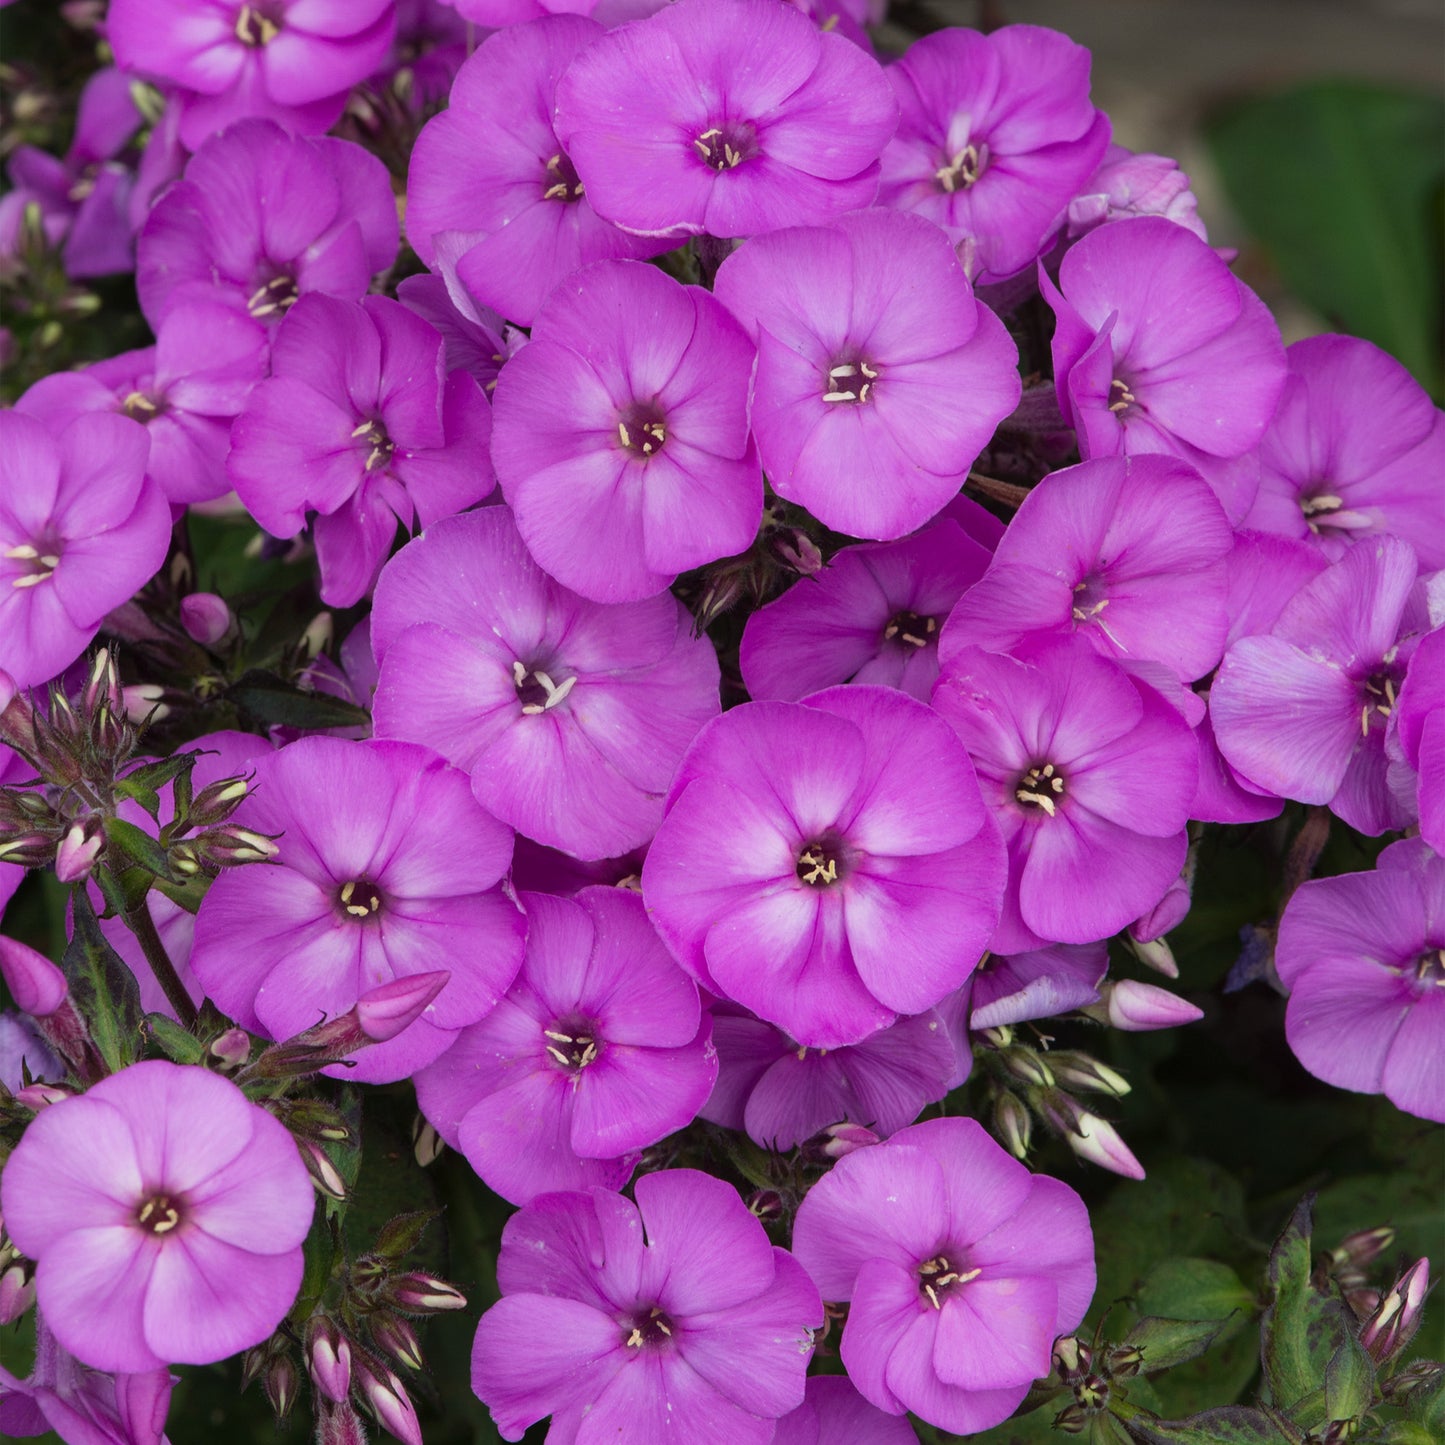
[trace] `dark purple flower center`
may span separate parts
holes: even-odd
[[[361,422],[350,435],[367,451],[365,470],[369,472],[386,467],[395,451],[395,444],[389,437],[381,421],[373,418]]]
[[[156,1193],[143,1200],[135,1215],[136,1223],[143,1229],[156,1236],[163,1236],[172,1232],[183,1222],[182,1202],[164,1193]]]
[[[11,584],[14,588],[23,589],[34,587],[50,579],[59,563],[64,550],[63,544],[57,536],[48,532],[44,536],[33,538],[30,542],[18,544],[4,551],[3,555],[5,559],[21,563],[22,570],[11,578]]]
[[[950,157],[945,157],[942,164],[934,173],[936,181],[943,192],[950,194],[971,188],[984,173],[989,164],[990,154],[988,144],[981,142],[976,144],[971,142]]]
[[[579,1073],[598,1058],[604,1042],[595,1023],[588,1020],[565,1019],[557,1021],[543,1031],[546,1041],[546,1051],[559,1067],[570,1073]]]
[[[138,389],[130,392],[123,400],[121,406],[122,415],[146,425],[167,408],[164,398],[156,398],[144,391]]]
[[[756,156],[760,150],[755,126],[749,121],[732,121],[711,126],[694,139],[693,146],[700,159],[711,168],[719,172],[731,169]]]
[[[1085,623],[1095,621],[1110,602],[1102,579],[1092,574],[1075,585],[1072,612],[1073,621],[1080,623]]]
[[[575,675],[556,682],[549,672],[517,660],[513,664],[514,684],[523,715],[538,715],[561,703],[570,692],[576,681]]]
[[[1437,947],[1432,949],[1428,948],[1422,952],[1414,964],[1411,973],[1415,981],[1424,987],[1445,988],[1445,947]]]
[[[1389,667],[1395,655],[1393,650],[1380,669],[1365,678],[1360,686],[1362,736],[1368,737],[1373,717],[1378,716],[1383,727],[1395,708],[1399,670]]]
[[[338,893],[338,904],[348,917],[360,920],[370,920],[381,911],[383,896],[373,883],[365,879],[356,879],[343,884]]]
[[[815,888],[827,888],[841,882],[847,874],[847,851],[842,841],[836,834],[829,832],[806,844],[797,857],[795,872],[801,882]]]
[[[664,414],[656,402],[648,403],[635,403],[620,416],[618,422],[618,435],[620,447],[642,458],[648,458],[660,452],[666,443],[668,433]]]
[[[1031,766],[1020,778],[1015,789],[1016,800],[1026,808],[1042,811],[1051,818],[1055,816],[1057,806],[1065,792],[1065,779],[1053,763],[1047,762]]]
[[[564,203],[572,203],[583,198],[585,188],[568,156],[558,151],[545,162],[543,198]]]
[[[949,1293],[979,1276],[982,1268],[965,1269],[958,1252],[941,1250],[936,1254],[920,1263],[917,1268],[919,1292],[935,1310],[941,1310],[943,1302]]]
[[[938,628],[935,618],[904,610],[894,614],[886,624],[883,635],[885,641],[893,641],[903,646],[922,650],[926,646]]]
[[[637,1349],[662,1347],[670,1341],[673,1333],[673,1322],[658,1306],[654,1305],[637,1311],[622,1321],[626,1332],[624,1339],[626,1347]]]
[[[1111,381],[1109,395],[1110,399],[1108,409],[1122,420],[1137,403],[1137,399],[1132,391],[1131,385],[1126,379],[1116,378]]]
[[[832,403],[862,403],[868,401],[871,390],[880,374],[879,369],[871,362],[859,357],[838,359],[828,370],[822,382],[823,400]]]
[[[1311,534],[1319,535],[1323,532],[1346,533],[1368,529],[1371,525],[1371,517],[1347,506],[1346,499],[1331,491],[1329,481],[1316,481],[1300,494],[1299,505]]]
[[[259,285],[248,299],[247,306],[249,313],[253,318],[262,319],[288,310],[299,298],[299,288],[295,277],[286,271],[273,276]]]
[[[252,48],[261,48],[270,42],[280,32],[281,10],[275,3],[248,4],[241,5],[237,15],[234,33],[241,43]]]

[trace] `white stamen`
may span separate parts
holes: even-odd
[[[28,544],[20,544],[5,551],[3,555],[6,559],[23,560],[36,560],[39,555],[37,548]]]

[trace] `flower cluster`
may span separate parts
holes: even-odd
[[[130,269],[154,344],[39,381],[0,422],[0,902],[44,866],[71,889],[66,973],[18,940],[0,939],[6,986],[24,1014],[0,1017],[1,1260],[25,1259],[4,1319],[35,1305],[40,1352],[30,1381],[0,1373],[0,1408],[57,1425],[76,1398],[114,1439],[157,1439],[175,1365],[244,1356],[281,1416],[295,1403],[303,1341],[322,1445],[361,1438],[359,1407],[409,1443],[421,1437],[403,1372],[421,1368],[413,1318],[466,1303],[446,1282],[403,1266],[429,1216],[398,1214],[365,1250],[340,1226],[361,1165],[357,1083],[415,1093],[419,1164],[449,1145],[512,1213],[472,1353],[472,1386],[508,1440],[550,1415],[553,1443],[904,1441],[907,1415],[965,1434],[1006,1420],[1087,1312],[1095,1284],[1093,1233],[1079,1194],[1027,1165],[1035,1123],[1082,1159],[1137,1179],[1144,1167],[1085,1096],[1128,1091],[1117,1071],[1024,1025],[1170,1029],[1203,1011],[1108,954],[1179,975],[1164,938],[1189,912],[1202,824],[1260,822],[1300,803],[1390,843],[1371,872],[1293,882],[1274,954],[1290,1047],[1319,1078],[1445,1122],[1445,541],[1445,419],[1398,363],[1364,340],[1329,335],[1285,347],[1271,314],[1208,242],[1178,167],[1113,145],[1081,46],[1033,25],[933,33],[884,67],[860,3],[426,0],[112,0],[103,25],[117,67],[93,77],[65,159],[18,150],[0,212],[0,257],[33,207],[72,277]],[[245,531],[244,571],[196,567],[204,527]],[[843,1307],[840,1378],[807,1371]],[[766,1190],[738,1160],[780,1163]]]

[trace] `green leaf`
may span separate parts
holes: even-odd
[[[159,789],[192,769],[199,754],[195,751],[178,753],[166,758],[137,767],[115,782],[115,791],[120,796],[132,799],[142,806],[151,817],[158,820],[160,804]]]
[[[370,716],[366,710],[329,695],[304,690],[273,674],[251,669],[226,691],[225,697],[254,721],[270,726],[278,725],[313,730],[366,725]]]
[[[107,916],[123,916],[142,906],[151,886],[157,881],[154,874],[145,867],[133,866],[117,871],[109,867],[102,867],[95,872],[94,879],[107,905]]]
[[[1186,1419],[1173,1421],[1133,1419],[1129,1425],[1131,1436],[1142,1445],[1273,1445],[1288,1439],[1263,1411],[1245,1407],[1231,1406],[1202,1412]]]
[[[1147,1317],[1138,1321],[1125,1338],[1124,1344],[1138,1347],[1143,1353],[1142,1371],[1151,1374],[1194,1359],[1204,1354],[1220,1336],[1225,1326],[1225,1320],[1180,1320],[1155,1317]]]
[[[1329,1362],[1325,1375],[1326,1418],[1330,1421],[1353,1420],[1363,1414],[1373,1402],[1375,1391],[1375,1371],[1373,1362],[1360,1344],[1352,1330]]]
[[[206,1053],[206,1047],[199,1039],[168,1016],[160,1013],[152,1013],[145,1016],[142,1027],[157,1043],[169,1059],[180,1064],[193,1065],[200,1064]]]
[[[166,851],[157,840],[135,825],[117,817],[109,817],[105,822],[107,848],[124,861],[123,867],[136,866],[144,869],[154,876],[171,880],[172,876]]]
[[[1194,1258],[1177,1258],[1164,1261],[1152,1271],[1138,1292],[1136,1303],[1142,1314],[1180,1320],[1225,1320],[1236,1315],[1230,1334],[1238,1329],[1255,1306],[1254,1297],[1233,1269],[1217,1261]]]
[[[73,933],[61,961],[73,1002],[86,1021],[96,1047],[110,1072],[117,1072],[137,1059],[142,1015],[138,985],[134,975],[104,937],[84,885],[72,888]]]
[[[1439,138],[1445,129],[1445,104],[1438,98],[1359,83],[1323,82],[1243,102],[1217,117],[1206,131],[1229,196],[1246,225],[1264,246],[1290,289],[1337,328],[1369,339],[1398,357],[1437,399],[1441,396],[1442,238],[1439,208],[1445,161]]]
[[[182,883],[174,883],[164,879],[156,879],[153,885],[155,889],[190,913],[195,915],[214,881],[205,874],[198,874]]]

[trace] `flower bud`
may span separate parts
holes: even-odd
[[[879,1143],[881,1139],[875,1132],[862,1125],[844,1121],[830,1126],[807,1142],[804,1147],[809,1157],[820,1160],[835,1161],[857,1150]]]
[[[33,1269],[29,1264],[16,1261],[8,1265],[0,1274],[0,1326],[7,1326],[19,1319],[29,1310],[35,1299],[35,1285]]]
[[[48,834],[31,830],[14,833],[0,842],[0,863],[12,864],[24,868],[37,868],[49,863],[56,855],[57,847],[55,838]]]
[[[1168,1028],[1194,1022],[1203,1017],[1203,1011],[1172,993],[1156,986],[1125,979],[1104,985],[1108,1021],[1111,1026],[1126,1031],[1145,1031]]]
[[[450,971],[442,970],[434,972],[403,977],[377,987],[362,995],[355,1006],[356,1023],[368,1041],[385,1042],[397,1036],[418,1019],[450,979]]]
[[[412,1140],[414,1157],[419,1167],[426,1168],[435,1163],[447,1147],[436,1129],[419,1113],[413,1121],[412,1132]]]
[[[0,936],[0,974],[19,1008],[36,1018],[51,1016],[64,1003],[68,995],[68,986],[61,970],[35,950],[16,940]]]
[[[158,684],[140,684],[123,688],[123,715],[131,722],[137,725],[159,721],[169,716],[172,710],[164,701],[167,690]]]
[[[1102,1092],[1121,1098],[1132,1090],[1128,1081],[1116,1071],[1089,1055],[1075,1051],[1060,1051],[1050,1055],[1049,1063],[1056,1078],[1063,1085],[1095,1092]]]
[[[1162,936],[1146,941],[1140,941],[1126,934],[1126,940],[1132,952],[1142,963],[1169,978],[1176,979],[1180,976],[1178,967],[1166,938]]]
[[[247,778],[234,777],[219,780],[203,788],[195,796],[186,815],[187,826],[198,829],[209,828],[226,821],[245,798],[249,790]]]
[[[249,1060],[252,1044],[250,1037],[245,1030],[235,1027],[226,1031],[211,1042],[209,1052],[224,1069],[238,1069]]]
[[[1048,1088],[1056,1082],[1049,1066],[1040,1055],[1033,1050],[1021,1045],[1000,1050],[1000,1059],[1009,1073],[1026,1084]]]
[[[774,1221],[782,1217],[784,1207],[781,1195],[774,1190],[760,1189],[752,1192],[745,1200],[750,1213],[760,1221],[765,1223]]]
[[[275,842],[265,835],[234,824],[224,824],[201,834],[192,842],[199,856],[210,867],[223,868],[267,861],[276,855],[279,850]]]
[[[1387,1225],[1354,1233],[1346,1237],[1332,1252],[1332,1259],[1337,1267],[1353,1266],[1358,1269],[1370,1264],[1392,1246],[1396,1237],[1396,1229]]]
[[[1144,1179],[1145,1171],[1111,1124],[1090,1112],[1067,1094],[1055,1092],[1048,1097],[1043,1106],[1048,1121],[1080,1158],[1126,1177]]]
[[[321,1401],[317,1413],[317,1429],[316,1438],[319,1445],[367,1445],[366,1432],[355,1409],[347,1399],[335,1403]]]
[[[418,1371],[424,1368],[418,1337],[410,1322],[399,1316],[385,1311],[377,1311],[371,1318],[372,1335],[376,1345],[385,1353],[390,1355],[407,1368]]]
[[[188,636],[203,646],[210,647],[224,639],[231,630],[235,620],[223,598],[211,593],[193,593],[181,600],[180,607],[181,623]]]
[[[81,693],[81,708],[86,715],[93,715],[103,707],[113,714],[124,715],[123,695],[113,652],[108,648],[102,647],[93,658],[90,672]]]
[[[1063,1336],[1055,1340],[1052,1352],[1053,1367],[1062,1381],[1067,1384],[1073,1382],[1073,1377],[1088,1369],[1092,1357],[1089,1348],[1074,1336]]]
[[[306,1356],[308,1371],[317,1391],[328,1400],[339,1403],[347,1400],[351,1383],[351,1347],[346,1337],[333,1322],[322,1315],[313,1315],[308,1324],[306,1334]]]
[[[321,1194],[332,1199],[343,1200],[347,1197],[346,1185],[335,1165],[319,1145],[310,1140],[298,1139],[297,1143],[313,1184]]]
[[[1008,1150],[1019,1160],[1026,1159],[1030,1144],[1032,1129],[1032,1118],[1027,1105],[1012,1092],[1003,1091],[995,1099],[993,1120],[995,1132]]]
[[[275,1413],[278,1424],[285,1419],[294,1406],[299,1390],[299,1373],[289,1354],[278,1354],[270,1360],[264,1371],[262,1379],[264,1392]]]
[[[88,876],[104,844],[104,836],[98,820],[89,820],[73,824],[59,843],[55,855],[55,870],[58,880],[67,884],[78,882]]]
[[[72,1097],[72,1092],[63,1086],[42,1082],[36,1082],[15,1092],[14,1097],[17,1102],[37,1112],[42,1109],[66,1100]]]
[[[1088,1427],[1092,1413],[1086,1410],[1079,1403],[1072,1403],[1059,1412],[1054,1418],[1053,1428],[1065,1433],[1080,1434]]]
[[[399,1309],[412,1314],[427,1314],[460,1310],[466,1307],[466,1298],[446,1281],[423,1273],[414,1272],[394,1276],[387,1282],[386,1295],[389,1302]]]
[[[1418,1330],[1422,1310],[1429,1287],[1429,1260],[1423,1257],[1401,1276],[1382,1300],[1372,1315],[1362,1324],[1359,1337],[1361,1345],[1379,1366],[1386,1365],[1401,1353]]]
[[[334,633],[333,615],[328,611],[322,611],[313,618],[304,631],[300,640],[300,647],[303,657],[308,660],[313,658],[326,649],[332,641]]]
[[[388,1370],[382,1376],[368,1369],[362,1372],[361,1391],[364,1399],[380,1424],[406,1445],[423,1445],[421,1432],[414,1408],[403,1384],[395,1374]]]

